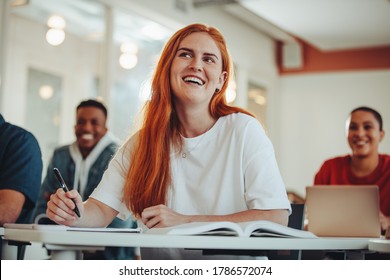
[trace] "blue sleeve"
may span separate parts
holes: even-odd
[[[9,136],[9,140],[3,156],[2,169],[0,173],[0,189],[11,189],[23,193],[26,199],[23,209],[25,211],[31,211],[35,206],[41,184],[42,168],[42,164],[41,151],[38,143],[35,137],[30,132],[19,130],[18,131]]]

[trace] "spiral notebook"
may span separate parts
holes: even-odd
[[[379,191],[377,186],[368,185],[364,186],[360,185],[350,185],[336,186],[332,185],[330,186],[312,186],[306,187],[306,204],[308,223],[308,230],[321,237],[380,237],[381,229],[379,219]]]

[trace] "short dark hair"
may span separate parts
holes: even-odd
[[[363,111],[367,112],[372,113],[379,123],[379,127],[381,132],[383,128],[383,122],[381,114],[377,111],[369,107],[363,106],[356,108],[353,110],[352,110],[350,114],[351,114],[357,111]]]
[[[85,100],[81,101],[77,107],[76,112],[81,108],[88,107],[94,107],[99,109],[102,110],[106,118],[107,118],[107,109],[103,103],[97,100],[93,99],[87,99],[89,100]]]

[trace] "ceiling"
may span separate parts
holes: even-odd
[[[105,14],[103,6],[97,1],[81,0],[57,0],[53,1],[43,0],[12,0],[10,3],[13,8],[11,12],[33,20],[46,26],[48,18],[52,15],[62,15],[66,21],[66,31],[73,34],[84,38],[89,41],[103,41],[105,26]],[[129,12],[124,12],[119,9],[115,10],[114,31],[114,42],[121,42],[132,40],[139,42],[152,43],[158,41],[165,41],[169,34],[169,30],[165,29],[164,27],[134,13],[131,17],[127,16]]]
[[[210,5],[220,5],[221,8],[255,28],[277,40],[284,42],[295,42],[297,37],[324,51],[345,50],[360,48],[372,48],[384,46],[390,46],[390,0],[192,0],[192,5],[196,8],[206,8]],[[103,26],[103,20],[102,11],[96,9],[96,5],[92,5],[94,1],[72,1],[58,0],[54,1],[40,0],[11,0],[14,4],[19,2],[32,4],[37,7],[34,15],[30,14],[29,16],[45,21],[49,12],[61,10],[63,14],[72,13],[72,18],[80,19],[81,24],[76,25],[75,31]],[[128,33],[133,35],[136,24],[127,24]],[[20,12],[31,13],[27,5],[24,9],[19,8]],[[175,0],[176,1],[191,1],[191,0]],[[83,20],[88,17],[88,21]]]
[[[268,22],[269,28],[264,31],[277,39],[284,41],[292,40],[291,36],[299,38],[324,51],[353,49],[360,48],[372,48],[384,46],[390,46],[390,0],[239,0],[235,1],[209,0],[209,3],[214,2],[225,3],[225,8],[226,9],[251,25],[261,29],[261,23],[259,20]],[[241,5],[235,4],[226,4],[229,2],[237,2]],[[243,6],[247,11],[242,10]],[[253,17],[255,14],[258,18]]]

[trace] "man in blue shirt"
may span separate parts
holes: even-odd
[[[36,223],[45,223],[49,220],[46,217],[47,202],[51,194],[55,192],[60,186],[53,172],[54,167],[58,168],[62,175],[65,182],[70,189],[77,189],[84,199],[87,199],[92,192],[99,183],[108,164],[115,152],[118,144],[117,141],[108,130],[106,126],[107,114],[107,110],[103,103],[96,100],[89,99],[81,102],[77,107],[76,112],[76,118],[75,131],[76,141],[71,144],[60,147],[55,150],[47,170],[46,176],[42,184],[36,209],[34,215]],[[93,259],[135,259],[134,248],[107,247],[103,252],[98,252],[92,255],[84,256]],[[136,222],[131,218],[125,221],[117,218],[108,226],[118,228],[132,228],[136,227]]]
[[[38,143],[35,137],[28,131],[22,128],[6,122],[0,113],[0,227],[5,223],[31,223],[32,211],[34,209],[38,195],[42,177],[42,166],[41,151]]]

